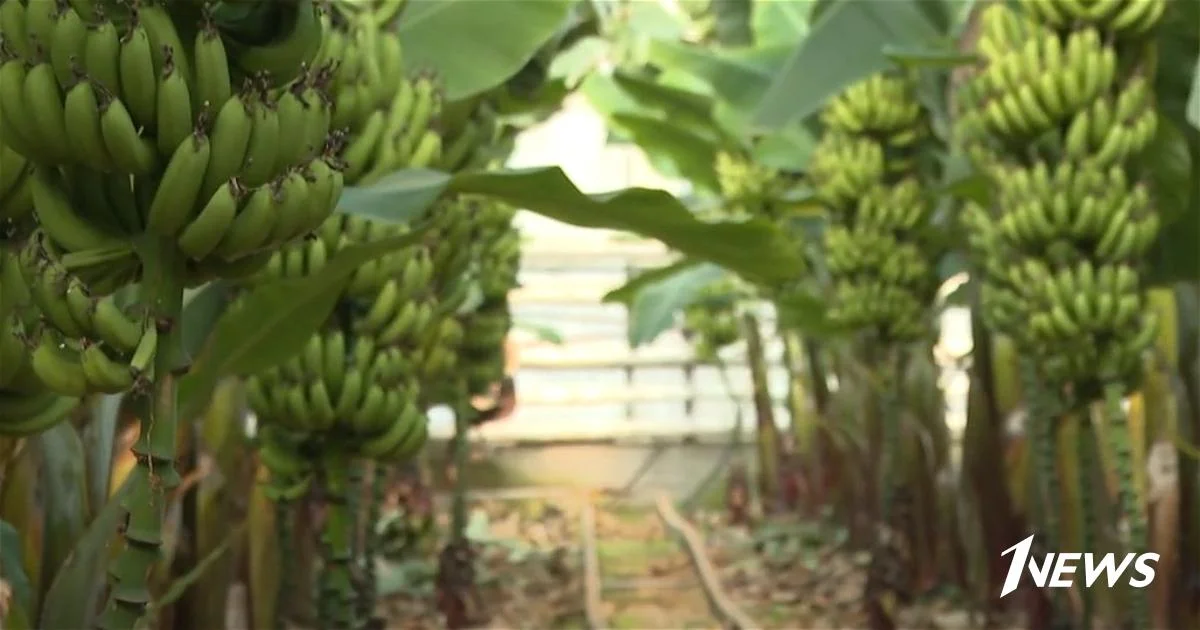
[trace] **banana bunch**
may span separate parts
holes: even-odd
[[[723,215],[733,217],[760,217],[770,219],[778,218],[778,206],[775,202],[779,193],[780,173],[775,169],[758,163],[744,156],[725,151],[721,151],[717,154],[714,167],[725,207],[721,209]]]
[[[1157,314],[1148,308],[1140,278],[1134,267],[1120,262],[1110,262],[1097,265],[1088,260],[1054,268],[1040,260],[1028,257],[1020,266],[1008,268],[1003,276],[991,278],[982,295],[983,307],[997,325],[1016,333],[1014,340],[1046,357],[1042,367],[1046,376],[1059,383],[1086,382],[1094,378],[1098,370],[1124,378],[1135,376],[1140,366],[1138,360],[1154,340],[1157,332]]]
[[[838,208],[854,203],[864,190],[869,190],[887,176],[884,147],[872,137],[855,136],[830,128],[821,137],[811,156],[808,173],[812,181],[819,184],[815,192],[826,205],[832,208]]]
[[[923,335],[926,308],[936,289],[936,275],[927,240],[927,225],[933,209],[916,168],[916,153],[929,135],[927,116],[915,96],[910,79],[880,73],[851,86],[831,101],[820,115],[826,129],[813,155],[809,175],[816,194],[830,210],[833,224],[825,232],[826,259],[833,282],[832,318],[852,327],[873,329],[888,339],[905,340]]]
[[[1122,0],[1047,0],[1043,2],[1029,3],[1028,11],[1049,27],[1060,29],[1082,24],[1096,27],[1123,38],[1136,39],[1144,36],[1154,28],[1166,12],[1169,0],[1140,0],[1129,2]]]
[[[1133,262],[1143,258],[1159,232],[1160,217],[1153,211],[1151,194],[1145,182],[1130,180],[1125,170],[1117,166],[1102,169],[1096,165],[1065,161],[1052,166],[1042,161],[1027,167],[998,162],[990,170],[997,183],[997,204],[1006,210],[993,224],[985,210],[975,205],[964,213],[964,219],[982,239],[989,229],[996,231],[986,253],[1002,259],[1014,254],[1043,255],[1065,262],[1086,256],[1102,262]]]
[[[30,292],[20,271],[16,255],[0,243],[0,436],[19,437],[38,433],[58,423],[79,403],[78,397],[62,395],[45,384],[39,377],[35,365],[43,366],[48,356],[45,350],[31,352],[27,346],[30,332],[36,324],[29,307]],[[38,356],[37,362],[33,361],[33,354]]]
[[[372,13],[355,10],[352,3],[335,3],[324,19],[327,26],[326,38],[316,58],[316,63],[332,67],[329,84],[333,105],[331,120],[333,128],[347,131],[351,137],[342,153],[345,181],[357,185],[368,185],[400,168],[421,168],[435,165],[442,155],[442,136],[433,126],[441,113],[442,99],[438,83],[430,73],[406,76],[402,50],[398,35],[382,28]]]
[[[1055,155],[1104,168],[1119,164],[1126,155],[1142,151],[1155,136],[1158,120],[1152,104],[1152,87],[1146,77],[1138,73],[1127,79],[1120,75],[1116,49],[1108,41],[1104,25],[1081,17],[1081,24],[1096,23],[1061,34],[1058,25],[1038,21],[1033,15],[1051,2],[1030,3],[1030,16],[1009,11],[988,11],[982,18],[979,51],[986,64],[979,73],[964,85],[960,97],[965,106],[957,129],[978,161],[989,163],[991,154],[1004,151],[1005,143],[1032,141],[1051,133]],[[1127,3],[1127,9],[1147,9],[1153,20],[1138,28],[1138,34],[1153,26],[1167,4],[1165,0],[1146,0]],[[1066,134],[1057,133],[1065,125]]]
[[[697,360],[703,362],[714,362],[720,357],[718,352],[742,339],[742,329],[740,319],[740,302],[749,295],[735,282],[727,279],[711,283],[702,288],[694,301],[683,309],[683,334],[690,344]]]
[[[391,461],[407,459],[424,444],[426,427],[424,414],[417,405],[417,368],[398,346],[380,346],[369,337],[347,337],[342,330],[332,327],[311,337],[300,356],[247,379],[248,400],[257,417],[267,425],[312,438],[322,438],[329,443],[367,457]]]
[[[501,129],[495,109],[486,101],[477,102],[464,101],[447,108],[441,120],[445,145],[442,156],[437,165],[438,169],[448,172],[455,172],[469,169],[487,162],[491,157],[488,153],[501,138]]]
[[[507,294],[516,286],[520,262],[521,233],[512,225],[513,210],[504,204],[489,200],[480,200],[476,223],[482,245],[478,251],[473,279],[480,293],[480,305],[469,313],[461,316],[463,335],[457,346],[456,369],[465,376],[471,394],[483,394],[504,378],[506,365],[505,341],[512,326],[512,319]],[[446,392],[447,397],[454,392]]]
[[[296,358],[248,378],[251,408],[265,425],[304,441],[319,440],[356,456],[385,460],[410,458],[425,442],[425,417],[421,407],[421,385],[429,370],[453,364],[453,354],[442,347],[462,339],[459,323],[445,318],[446,306],[433,289],[438,265],[449,252],[427,244],[431,240],[369,261],[353,271],[333,317]],[[348,184],[364,186],[401,168],[418,168],[433,165],[442,157],[442,137],[433,126],[441,113],[440,88],[431,75],[406,76],[399,39],[382,25],[381,14],[364,5],[336,2],[322,18],[327,35],[315,63],[331,69],[325,78],[332,102],[330,125],[344,132],[343,177]],[[316,274],[339,249],[404,234],[406,227],[335,214],[317,228],[312,239],[282,247],[246,285],[274,278],[298,278]],[[298,465],[297,448],[271,447],[279,478],[297,480],[294,488],[306,487],[308,476]]]
[[[430,288],[434,265],[424,244],[373,259],[354,272],[340,299],[338,311],[323,331],[310,338],[302,352],[285,362],[248,379],[250,405],[263,423],[295,435],[323,438],[365,457],[390,460],[406,458],[416,451],[425,440],[425,418],[418,405],[423,370],[428,362],[448,360],[428,340],[446,334],[454,336],[456,323],[443,321]],[[319,271],[340,248],[401,234],[406,228],[337,214],[323,224],[312,240],[284,247],[250,283],[273,278],[301,278]]]
[[[505,377],[505,340],[513,322],[507,297],[503,297],[488,300],[478,308],[462,318],[464,335],[459,347],[457,358],[458,371],[465,379],[470,395],[484,395]]]
[[[1052,1],[989,6],[983,13],[978,49],[986,64],[959,88],[963,114],[956,130],[968,152],[996,189],[992,206],[968,205],[961,218],[986,281],[984,316],[1031,355],[1054,385],[1073,384],[1081,397],[1091,396],[1106,382],[1134,383],[1143,354],[1153,341],[1157,321],[1147,307],[1139,268],[1159,232],[1160,220],[1138,159],[1155,136],[1158,123],[1151,86],[1124,45],[1141,41],[1159,21],[1167,3],[1159,0]]]
[[[827,128],[837,129],[845,133],[858,136],[875,135],[886,137],[889,147],[908,147],[919,141],[926,130],[924,124],[925,114],[920,104],[913,98],[911,86],[888,75],[878,74],[850,86],[837,98],[832,100],[820,115],[821,122]]]
[[[20,437],[37,433],[57,424],[78,402],[78,398],[60,395],[45,385],[38,377],[30,361],[29,339],[37,324],[37,311],[32,308],[30,291],[21,272],[18,254],[21,244],[27,239],[32,226],[32,202],[28,180],[33,167],[21,156],[0,141],[0,436]]]
[[[424,214],[423,223],[428,226],[434,270],[431,288],[436,296],[441,312],[448,317],[440,331],[429,338],[424,353],[426,388],[422,391],[427,404],[453,403],[458,395],[453,377],[460,369],[479,374],[467,379],[478,384],[487,375],[495,373],[498,354],[501,373],[503,366],[503,341],[510,324],[506,303],[498,303],[514,285],[519,258],[520,236],[509,228],[514,211],[505,205],[488,199],[461,196],[440,201]],[[480,300],[472,313],[461,313],[476,290]],[[485,365],[475,370],[469,367],[473,362]]]
[[[93,266],[87,258],[78,258],[80,267],[69,269],[72,258],[58,250],[40,227],[32,233],[10,264],[21,277],[33,305],[41,315],[41,324],[29,332],[30,352],[29,363],[32,370],[48,389],[65,396],[81,397],[91,393],[119,393],[152,376],[150,369],[157,348],[158,327],[147,315],[119,302],[115,294],[93,294],[91,287],[102,286],[113,291],[118,287],[102,277],[90,275],[95,271],[108,272],[102,260]],[[83,278],[94,281],[89,285]]]
[[[68,252],[96,251],[146,232],[175,240],[199,282],[223,274],[238,262],[311,232],[329,213],[342,187],[337,136],[330,136],[331,103],[324,91],[328,70],[301,71],[316,55],[323,34],[321,18],[312,2],[297,3],[290,29],[268,45],[247,47],[219,28],[208,10],[189,24],[181,6],[146,3],[114,10],[106,3],[27,3],[4,0],[0,15],[24,13],[23,33],[18,19],[0,20],[6,46],[0,61],[0,89],[3,93],[0,129],[14,149],[38,165],[31,184],[37,216],[47,236]],[[133,251],[109,261],[115,266],[135,264]]]
[[[310,66],[322,44],[323,16],[311,0],[269,8],[279,19],[268,21],[274,31],[250,36],[231,27],[227,6],[106,1],[36,2],[1,0],[0,9],[0,131],[7,146],[34,166],[10,180],[8,149],[1,156],[7,188],[4,216],[20,212],[21,198],[31,200],[38,227],[19,250],[17,265],[43,321],[25,334],[31,347],[30,367],[50,390],[68,396],[124,391],[147,378],[157,349],[158,324],[113,297],[117,290],[140,280],[145,265],[162,265],[133,246],[149,235],[171,243],[191,285],[219,277],[243,278],[268,263],[272,250],[312,232],[330,214],[342,190],[341,134],[329,133],[333,107],[326,92],[330,69]]]

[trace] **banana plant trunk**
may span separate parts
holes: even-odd
[[[148,395],[141,396],[139,437],[132,449],[138,462],[129,480],[130,489],[122,504],[128,516],[122,529],[125,544],[110,562],[108,600],[97,624],[105,630],[126,630],[139,625],[152,599],[149,581],[151,573],[160,560],[164,536],[164,521],[172,491],[180,485],[180,477],[175,465],[178,412],[178,384],[180,372],[187,362],[183,345],[182,314],[186,274],[184,257],[172,240],[148,237],[137,246],[145,270],[139,299],[147,308],[159,334],[153,367],[153,382]]]
[[[996,392],[992,338],[980,318],[978,309],[973,309],[972,322],[973,349],[968,400],[967,424],[964,431],[963,455],[964,471],[977,499],[978,518],[981,525],[987,565],[986,601],[988,612],[998,611],[1001,605],[999,597],[1007,570],[1000,553],[1021,538],[1020,523],[1013,506],[1006,481],[1008,476],[1004,456],[1006,449],[1003,436],[1004,419]]]
[[[793,450],[791,454],[789,475],[799,476],[796,481],[802,483],[805,490],[799,500],[803,512],[810,516],[815,514],[819,506],[816,493],[812,491],[818,485],[817,481],[824,477],[818,439],[820,427],[806,391],[804,370],[801,366],[803,358],[803,343],[799,335],[792,331],[783,331],[785,364],[788,374],[789,390],[787,399],[789,411]]]
[[[743,324],[747,346],[747,359],[749,363],[756,420],[756,440],[758,460],[758,490],[763,511],[767,513],[773,512],[778,507],[780,473],[781,439],[775,422],[773,406],[768,380],[766,359],[758,319],[752,314],[748,313],[743,316]]]

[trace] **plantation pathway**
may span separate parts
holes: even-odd
[[[593,513],[584,516],[585,590],[589,620],[593,630],[663,628],[694,630],[732,627],[723,623],[713,614],[701,579],[684,547],[668,530],[660,513],[644,505],[635,506],[609,500],[589,506]]]

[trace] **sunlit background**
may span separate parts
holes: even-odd
[[[650,267],[669,259],[670,252],[660,244],[609,231],[577,228],[526,212],[517,217],[527,240],[520,280],[523,286],[511,296],[521,350],[517,386],[520,393],[517,411],[509,419],[484,426],[478,434],[493,443],[600,438],[666,438],[684,436],[724,438],[733,426],[740,408],[748,424],[751,415],[749,375],[746,369],[730,369],[728,390],[717,368],[699,367],[685,371],[691,351],[678,330],[669,331],[650,344],[632,350],[626,341],[626,313],[620,304],[601,304],[602,295],[625,282],[628,267]],[[604,121],[581,96],[571,98],[557,115],[522,136],[510,164],[519,167],[559,164],[581,189],[592,194],[636,185],[683,193],[685,183],[660,176],[635,146],[607,144]],[[941,341],[934,354],[945,369],[942,384],[947,400],[947,422],[956,434],[964,427],[968,376],[955,366],[971,347],[969,316],[964,308],[949,308],[941,318]],[[783,429],[788,417],[782,405],[787,379],[780,363],[782,348],[777,340],[768,344],[771,388],[776,399],[776,421]],[[454,425],[447,409],[435,409],[430,416],[433,435],[448,438]],[[943,296],[965,279],[958,276],[945,283]],[[561,338],[561,345],[545,339],[549,331]]]

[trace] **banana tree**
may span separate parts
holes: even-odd
[[[972,61],[972,5],[929,2],[860,3],[816,2],[802,31],[784,44],[787,52],[774,58],[781,61],[755,78],[762,67],[745,61],[769,59],[770,43],[738,55],[651,36],[640,47],[626,46],[646,53],[628,63],[653,66],[656,83],[721,97],[722,121],[743,123],[742,129],[772,131],[773,149],[788,140],[782,164],[804,171],[815,115],[831,96],[870,73],[897,66],[920,69],[927,86],[922,100],[937,115],[934,125],[948,140],[952,106],[946,96],[964,71],[945,72]],[[1160,58],[1174,61],[1158,64],[1157,87],[1163,95],[1160,107],[1166,119],[1153,151],[1155,188],[1161,192],[1160,211],[1171,228],[1164,230],[1151,255],[1150,278],[1167,290],[1159,292],[1181,335],[1195,327],[1195,308],[1188,305],[1200,267],[1195,255],[1198,211],[1194,188],[1185,182],[1196,174],[1196,33],[1194,7],[1176,7],[1157,37]],[[1004,438],[1005,414],[1015,409],[1009,340],[995,338],[976,320],[970,411],[965,440],[963,489],[978,510],[970,520],[983,529],[979,554],[971,554],[986,578],[979,581],[979,595],[994,602],[1005,569],[998,553],[1015,541],[1021,525],[1016,517],[1029,509],[1022,492],[1013,495],[1016,505],[1009,504],[1009,489],[1020,490],[1027,467],[1022,466],[1024,442]],[[596,81],[590,96],[611,115],[613,126],[644,148],[663,170],[689,178],[695,188],[714,190],[713,139],[685,123],[678,98],[671,107],[671,118],[658,116],[629,90],[613,89],[628,81],[618,74],[610,81]],[[987,193],[977,173],[958,156],[950,153],[936,156],[945,175],[941,191],[943,202],[952,212],[962,200],[982,201]],[[1196,377],[1187,360],[1166,370],[1176,379],[1180,408],[1191,411],[1189,420],[1145,440],[1174,441],[1179,456],[1192,452],[1183,435],[1194,435],[1195,402]],[[1164,525],[1164,531],[1194,531],[1194,463],[1184,457],[1180,488],[1181,507],[1178,525]],[[662,314],[687,303],[688,299],[672,292],[670,302],[640,304],[632,313],[655,313],[650,329],[668,326],[672,320]],[[1189,536],[1171,537],[1173,575],[1196,562]],[[1174,415],[1172,396],[1160,397],[1149,413]],[[962,268],[962,252],[953,250],[944,262],[945,274]],[[1076,455],[1064,452],[1056,466],[1073,470]],[[759,153],[762,164],[779,163],[779,152]],[[1177,343],[1191,357],[1195,342],[1185,338]],[[644,287],[652,277],[667,282],[669,269],[641,281]],[[974,303],[975,285],[970,283],[963,293]],[[1171,607],[1160,597],[1159,618]],[[634,300],[634,293],[627,290],[614,296]],[[638,115],[653,119],[653,125],[635,119]],[[631,339],[649,336],[631,331]]]
[[[14,536],[21,540],[21,555],[5,553],[4,580],[15,587],[7,610],[6,627],[91,627],[97,610],[80,602],[96,601],[102,590],[110,542],[121,520],[129,486],[121,480],[109,487],[113,458],[118,426],[127,427],[131,416],[117,414],[118,404],[105,399],[102,412],[82,421],[82,429],[65,422],[38,437],[5,444],[4,492],[6,503],[4,537],[6,550]],[[777,238],[771,225],[707,224],[697,221],[670,195],[636,189],[607,195],[585,196],[557,168],[512,172],[465,172],[454,176],[436,171],[411,171],[366,189],[345,191],[339,210],[385,221],[408,221],[443,195],[466,193],[492,197],[576,224],[632,230],[655,235],[697,255],[711,257],[753,275],[770,276],[790,262],[786,256],[765,260],[747,254],[749,244]],[[199,418],[215,405],[236,406],[220,386],[225,379],[289,359],[330,313],[339,290],[361,264],[410,243],[421,234],[418,225],[412,235],[346,248],[330,259],[323,271],[302,281],[278,281],[259,286],[242,297],[242,309],[227,310],[228,287],[219,281],[189,293],[180,319],[184,330],[181,341],[193,360],[179,384],[180,418]],[[480,23],[477,4],[449,1],[422,5],[424,22],[408,44],[417,59],[425,58],[445,78],[455,96],[464,97],[494,87],[527,66],[539,48],[557,31],[571,6],[567,3],[490,2],[484,11],[489,17]],[[227,523],[206,496],[236,497],[239,493],[214,490],[206,483],[195,510],[182,510],[184,535],[166,548],[151,576],[155,589],[147,610],[164,622],[181,595],[218,592],[223,585],[214,575],[202,576],[236,545],[249,556],[249,582],[256,602],[267,602],[278,571],[271,566],[270,524],[257,519],[262,510],[252,509],[248,548],[215,536],[213,528]],[[204,437],[195,468],[185,467],[181,491],[189,495],[191,476],[205,477],[210,462],[227,463],[223,443],[245,453],[249,444],[236,428],[239,413],[221,414],[224,420],[211,422],[220,435]],[[236,461],[218,472],[228,485],[247,478]],[[188,565],[169,570],[180,543],[191,546]],[[493,28],[497,22],[513,25],[499,41]],[[254,609],[253,617],[266,623],[273,614]],[[446,46],[451,40],[473,42],[479,46]],[[40,460],[47,477],[32,474]],[[96,471],[82,472],[83,462],[94,463]],[[29,502],[37,491],[44,501]]]

